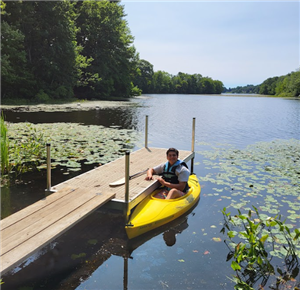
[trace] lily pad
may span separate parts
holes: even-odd
[[[130,129],[108,128],[103,126],[93,125],[85,126],[80,124],[72,123],[30,124],[32,123],[9,123],[8,128],[8,134],[10,142],[9,160],[13,163],[27,164],[29,162],[35,162],[38,169],[44,169],[46,165],[47,154],[46,151],[46,143],[51,143],[51,150],[52,168],[58,165],[65,166],[73,171],[79,171],[83,162],[86,164],[104,164],[124,155],[125,151],[133,149],[135,143],[139,138],[138,132]]]
[[[300,187],[300,180],[299,176],[300,168],[300,144],[299,140],[292,139],[290,140],[275,140],[271,142],[258,142],[243,149],[239,149],[227,144],[205,144],[199,143],[199,146],[203,146],[206,150],[197,151],[197,154],[202,155],[204,159],[203,162],[208,173],[204,176],[199,176],[200,183],[205,186],[205,183],[211,183],[214,192],[222,192],[222,197],[223,203],[231,198],[231,202],[228,206],[238,209],[244,209],[249,208],[254,203],[260,210],[270,214],[280,214],[294,222],[299,221],[297,213],[300,209],[300,201],[299,197]],[[205,196],[216,200],[215,195],[210,193]]]

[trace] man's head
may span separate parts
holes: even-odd
[[[173,148],[169,148],[166,153],[167,157],[169,154],[170,153],[175,153],[178,158],[179,154],[179,151],[177,149]]]
[[[172,166],[178,159],[179,153],[177,149],[173,148],[169,148],[166,153],[167,157],[167,159]]]

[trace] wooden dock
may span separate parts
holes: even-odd
[[[90,188],[97,188],[98,192],[105,194],[115,194],[115,198],[110,201],[108,205],[110,207],[122,210],[125,205],[125,185],[110,188],[109,183],[119,180],[125,176],[125,156],[102,166],[95,168],[95,169],[59,184],[52,188],[56,190],[60,190],[67,186],[74,186]],[[166,153],[167,149],[163,148],[142,148],[130,154],[130,175],[134,174],[155,166],[166,161]],[[153,191],[159,184],[155,181],[145,181],[146,172],[144,175],[134,178],[129,181],[129,208],[131,209],[139,203],[145,196]],[[179,159],[187,162],[194,157],[194,152],[179,150]]]
[[[88,215],[101,206],[107,203],[112,207],[120,209],[124,209],[125,204],[125,185],[110,188],[109,183],[116,181],[124,177],[125,167],[125,156],[114,161],[94,169],[57,185],[52,188],[58,191],[12,215],[0,221],[1,234],[1,257],[0,270],[2,275],[11,270],[35,252],[43,247],[65,232]],[[166,149],[154,148],[143,148],[130,154],[130,175],[154,166],[166,161]],[[145,181],[145,174],[129,181],[129,202],[128,206],[130,210],[141,201],[145,196],[153,191],[158,185],[158,181]],[[179,158],[187,162],[194,157],[194,153],[190,151],[179,151]]]

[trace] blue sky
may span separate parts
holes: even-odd
[[[185,1],[123,0],[121,3],[124,7],[129,28],[135,39],[134,44],[141,57],[154,65],[154,71],[162,70],[174,75],[180,72],[192,74],[197,73],[222,81],[226,88],[252,84],[256,85],[261,83],[269,77],[285,75],[299,68],[299,30],[300,6],[299,1],[228,1],[206,1],[196,0]]]

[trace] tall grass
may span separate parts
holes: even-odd
[[[9,170],[9,156],[8,152],[9,148],[9,143],[7,135],[7,128],[5,123],[3,113],[1,116],[1,121],[0,126],[1,124],[0,132],[1,130],[1,136],[0,140],[1,144],[1,174],[4,174],[8,172]]]

